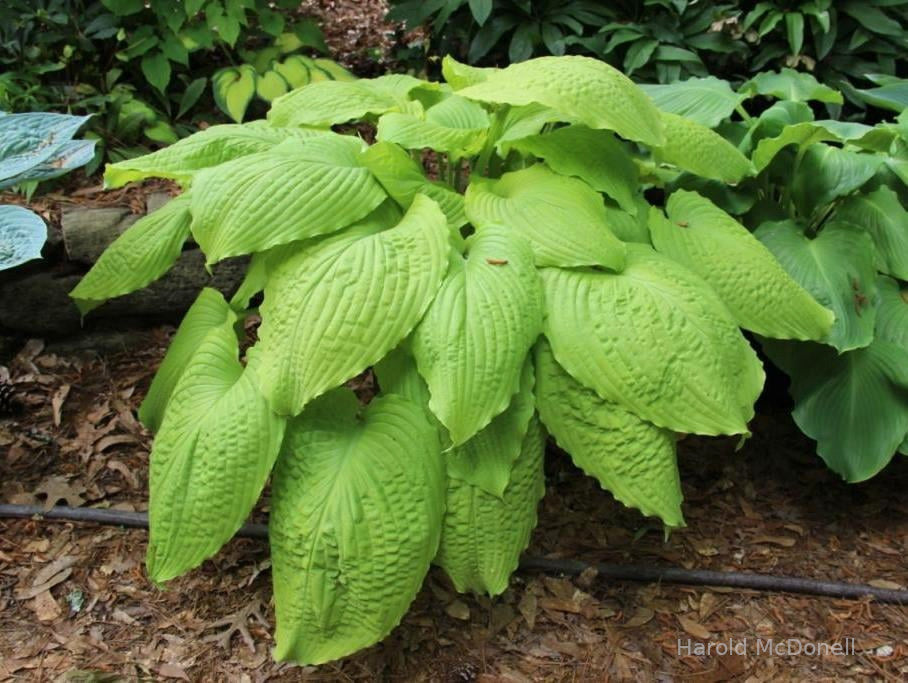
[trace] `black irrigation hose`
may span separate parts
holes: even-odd
[[[718,586],[761,591],[783,592],[851,599],[870,597],[885,603],[908,604],[908,590],[883,589],[868,585],[751,573],[704,570],[690,570],[674,567],[662,567],[647,565],[623,565],[607,563],[591,564],[576,560],[524,556],[519,567],[524,570],[569,575],[577,575],[592,567],[596,569],[597,577],[611,580]],[[52,507],[48,510],[35,505],[0,504],[0,518],[32,518],[57,519],[138,528],[148,528],[147,513],[95,508]],[[261,539],[267,538],[267,526],[262,524],[246,524],[237,532],[237,536]]]

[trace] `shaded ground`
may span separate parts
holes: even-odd
[[[213,560],[160,591],[143,574],[144,531],[24,520],[0,520],[0,680],[52,680],[72,670],[113,672],[127,679],[147,677],[193,680],[435,680],[439,681],[732,680],[904,680],[908,675],[908,609],[872,603],[675,586],[598,582],[591,576],[577,581],[521,574],[498,601],[455,594],[441,571],[434,569],[410,613],[386,641],[339,664],[307,669],[271,663],[270,571],[265,543],[234,540]],[[757,418],[752,439],[736,454],[732,440],[688,438],[682,442],[681,461],[688,526],[664,542],[659,528],[619,504],[554,451],[548,459],[548,490],[530,552],[596,561],[672,563],[691,568],[734,569],[878,583],[889,588],[908,583],[908,504],[902,494],[908,484],[908,459],[900,458],[870,483],[847,486],[826,470],[784,413]],[[0,422],[0,501],[44,502],[143,509],[149,440],[133,416],[168,340],[167,327],[142,334],[136,347],[114,355],[58,354],[32,341],[8,367],[25,412]],[[677,639],[713,641],[761,637],[824,641],[855,638],[856,654],[842,657],[757,657],[753,643],[747,656],[708,657],[678,656]]]

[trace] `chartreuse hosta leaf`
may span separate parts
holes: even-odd
[[[741,327],[769,337],[789,339],[820,340],[828,334],[834,320],[834,313],[822,306],[790,276],[767,248],[739,223],[707,199],[694,192],[679,190],[671,194],[667,204],[668,219],[656,208],[650,214],[650,231],[655,248],[700,275],[714,288]]]
[[[149,514],[150,536],[147,557],[148,574],[155,582],[165,581],[184,573],[215,553],[242,525],[260,495],[279,450],[286,422],[274,414],[259,389],[254,359],[244,368],[238,359],[238,340],[233,330],[215,327],[202,339],[176,385],[151,453]]]
[[[528,240],[532,246],[537,266],[602,266],[620,271],[624,263],[624,245],[608,230],[602,198],[583,181],[558,175],[541,163],[525,169],[505,174],[498,180],[474,176],[466,192],[465,209],[468,218],[479,231],[490,225],[499,225]]]
[[[411,76],[392,74],[373,79],[362,79],[354,81],[323,81],[311,83],[276,99],[273,103],[268,115],[269,122],[276,126],[310,126],[323,127],[364,118],[368,115],[379,115],[392,111],[403,111],[407,109],[408,94],[417,87],[438,87]]]
[[[663,111],[679,115],[710,128],[714,128],[731,116],[737,107],[746,99],[745,95],[733,91],[728,82],[712,76],[698,78],[693,78],[668,84],[640,84],[641,89],[652,98],[656,106]]]
[[[420,164],[416,161],[402,148],[394,143],[379,142],[369,147],[361,156],[362,164],[371,171],[388,194],[393,199],[404,209],[408,209],[416,195],[422,193],[437,202],[447,218],[449,226],[455,232],[467,222],[464,210],[464,197],[444,183],[427,179]]]
[[[869,233],[875,245],[875,263],[878,270],[903,280],[908,280],[908,214],[895,192],[884,185],[872,192],[857,194],[846,199],[837,210],[835,216],[836,220],[853,224],[862,228]]]
[[[475,67],[459,62],[449,55],[446,55],[442,60],[442,73],[445,80],[454,90],[458,90],[468,86],[480,83],[487,79],[490,74],[499,70],[495,68],[491,68]]]
[[[496,496],[469,482],[449,476],[445,500],[446,506],[441,542],[435,563],[444,568],[457,590],[498,595],[506,590],[510,576],[517,567],[520,555],[526,548],[537,519],[536,509],[545,491],[543,464],[545,434],[535,415],[530,420],[518,454],[510,469],[509,482],[501,496]]]
[[[594,189],[610,196],[626,211],[636,214],[637,206],[635,199],[638,189],[638,174],[636,164],[622,145],[610,131],[595,130],[579,124],[556,129],[550,133],[522,138],[511,143],[511,148],[543,159],[552,170],[561,175],[578,177],[585,181]]]
[[[105,170],[104,180],[106,188],[117,188],[131,182],[150,177],[169,178],[187,185],[197,171],[248,155],[269,150],[289,138],[305,139],[317,135],[330,135],[328,131],[299,128],[279,128],[270,126],[261,121],[245,124],[226,124],[212,126],[153,153],[108,165]]]
[[[192,232],[210,264],[227,257],[264,250],[270,247],[336,231],[364,217],[386,198],[386,194],[370,172],[358,160],[364,144],[356,138],[347,136],[319,136],[305,141],[288,140],[268,151],[249,155],[199,172],[193,181],[192,202]]]
[[[456,159],[477,154],[482,149],[490,123],[489,116],[481,105],[453,94],[426,110],[424,116],[408,113],[388,112],[379,119],[376,139],[396,143],[407,149],[418,149],[427,148],[447,153]]]
[[[455,255],[446,277],[413,336],[411,347],[420,372],[426,380],[431,394],[430,409],[449,432],[453,445],[457,446],[468,440],[508,406],[520,383],[520,375],[527,353],[542,330],[543,304],[542,291],[529,243],[502,228],[488,226],[467,241],[467,259]]]
[[[747,423],[753,415],[753,404],[762,389],[764,375],[757,357],[739,331],[723,303],[705,281],[676,262],[641,244],[628,244],[626,268],[619,274],[584,269],[574,270],[551,268],[542,269],[547,313],[545,332],[557,360],[575,379],[595,390],[601,398],[617,403],[651,423],[676,431],[703,434],[737,434],[747,432]]]
[[[644,514],[658,516],[669,527],[683,526],[684,522],[681,510],[682,495],[675,451],[676,436],[672,431],[658,427],[640,418],[617,403],[601,399],[594,391],[579,383],[558,364],[547,341],[541,339],[535,354],[537,380],[536,393],[540,418],[561,447],[569,453],[576,465],[595,478],[620,501],[626,505],[637,508]]]
[[[807,237],[802,226],[792,221],[763,223],[755,232],[755,236],[768,248],[786,271],[821,304],[834,312],[835,320],[828,336],[822,341],[833,346],[841,352],[866,346],[872,341],[876,310],[874,304],[876,293],[873,244],[868,234],[854,226],[841,223],[829,223],[813,238]]]
[[[879,337],[866,347],[839,354],[828,346],[767,340],[764,345],[769,357],[791,377],[790,391],[795,402],[793,417],[803,432],[817,442],[817,451],[829,467],[849,482],[863,481],[875,475],[885,466],[902,443],[908,431],[908,349]]]
[[[261,311],[263,320],[259,333],[262,361],[263,388],[279,415],[297,415],[309,401],[374,364],[411,332],[432,301],[447,269],[450,250],[446,218],[436,203],[419,194],[404,217],[395,227],[396,209],[382,208],[357,227],[302,249],[276,268],[267,285]]]
[[[755,171],[751,162],[736,148],[717,133],[706,127],[678,115],[662,112],[661,116],[665,137],[665,144],[655,149],[656,158],[703,177],[722,181],[729,184],[735,184]]]
[[[628,78],[605,62],[583,56],[541,57],[510,65],[503,69],[488,72],[483,81],[458,90],[460,96],[491,103],[518,105],[540,104],[560,112],[567,120],[585,124],[592,128],[613,130],[622,137],[658,147],[665,142],[659,112],[645,94]]]
[[[291,659],[303,664],[317,664],[342,657],[381,640],[397,625],[417,593],[438,546],[445,503],[445,481],[437,434],[423,409],[398,394],[375,399],[359,417],[357,401],[350,391],[340,388],[322,397],[289,423],[283,447],[275,469],[269,527],[277,627],[275,657],[280,660]]]
[[[493,125],[495,144],[501,156],[505,156],[504,152],[509,142],[540,134],[546,124],[560,121],[565,118],[553,109],[534,103],[529,105],[519,106],[505,106],[498,110],[495,115],[496,119]]]
[[[95,264],[70,293],[83,315],[111,298],[141,289],[167,272],[180,255],[184,243],[190,233],[190,195],[182,195],[173,199],[159,209],[141,218],[118,237],[103,253]]]
[[[204,288],[185,315],[138,411],[139,420],[154,433],[160,428],[168,402],[179,379],[203,341],[212,331],[217,330],[220,335],[233,330],[237,317],[221,293],[214,289]]]
[[[820,143],[809,146],[798,166],[792,184],[792,194],[803,215],[809,216],[812,212],[837,198],[848,194],[859,188],[870,179],[883,164],[883,158],[879,156],[854,152]]]

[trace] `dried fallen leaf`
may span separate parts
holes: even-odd
[[[621,626],[628,628],[634,628],[639,627],[647,623],[653,619],[655,613],[652,609],[645,607],[638,607],[634,614]]]
[[[882,589],[893,590],[902,590],[906,587],[903,585],[889,580],[881,579],[876,579],[868,582],[868,585],[878,588]]]
[[[80,494],[85,492],[85,487],[78,483],[70,483],[67,477],[60,475],[50,477],[43,482],[34,490],[33,494],[37,497],[42,495],[46,496],[44,510],[50,510],[55,504],[61,500],[65,501],[69,506],[78,507],[85,503],[85,499]]]
[[[158,666],[157,673],[161,676],[166,678],[179,679],[189,681],[190,679],[184,669],[176,664],[165,663]]]
[[[785,536],[772,536],[764,535],[762,536],[758,536],[752,539],[753,543],[778,545],[784,547],[793,547],[796,543],[796,539]]]
[[[535,595],[527,590],[522,597],[518,605],[518,610],[524,618],[530,630],[533,630],[535,625],[537,610],[537,599]]]
[[[707,640],[713,635],[710,631],[702,625],[693,620],[677,614],[677,618],[683,630],[690,635],[703,640]]]
[[[55,426],[59,427],[62,420],[62,411],[63,405],[71,389],[70,384],[64,384],[55,392],[51,400],[53,418],[53,422]]]
[[[463,602],[459,600],[455,600],[447,605],[445,611],[448,615],[456,619],[463,620],[470,620],[470,611],[468,606]]]
[[[48,589],[43,592],[38,594],[32,601],[30,605],[36,616],[39,621],[52,621],[58,618],[63,612],[60,607]]]

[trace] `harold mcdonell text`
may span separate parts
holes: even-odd
[[[793,638],[785,639],[761,638],[729,638],[724,640],[704,642],[678,639],[678,655],[711,656],[742,655],[752,654],[758,656],[802,656],[815,657],[855,655],[854,638],[847,638],[834,642],[818,642]]]

